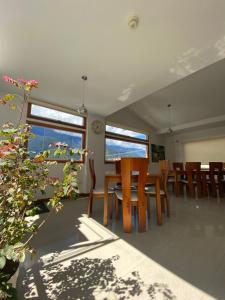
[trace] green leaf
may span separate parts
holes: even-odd
[[[0,269],[3,269],[6,263],[6,258],[3,256],[1,256],[0,259]]]
[[[25,258],[25,251],[21,252],[19,254],[18,260],[19,258],[19,262],[24,262]]]

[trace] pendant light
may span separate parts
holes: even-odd
[[[169,118],[168,117],[169,121],[168,134],[173,134],[172,123],[172,104],[169,104],[167,105]]]
[[[83,91],[82,100],[82,104],[79,108],[78,106],[77,112],[80,114],[87,114],[88,112],[88,111],[85,105],[85,97],[86,87],[86,83],[87,79],[88,79],[86,75],[84,75],[80,78],[83,80]]]

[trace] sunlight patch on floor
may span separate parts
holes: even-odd
[[[22,284],[27,286],[28,290],[25,295],[25,299],[31,298],[31,295],[35,299],[94,299],[101,300],[106,299],[110,300],[119,299],[168,299],[172,300],[176,299],[199,300],[215,299],[197,288],[193,286],[166,269],[94,220],[84,215],[78,219],[80,223],[77,229],[82,233],[86,240],[69,246],[67,250],[48,254],[41,256],[39,262],[35,264],[27,270]]]

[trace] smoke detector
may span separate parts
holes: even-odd
[[[130,29],[136,29],[139,23],[139,19],[138,15],[134,14],[132,16],[131,14],[128,18],[128,25]]]

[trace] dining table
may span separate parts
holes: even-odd
[[[114,173],[108,172],[105,174],[104,189],[104,212],[103,223],[106,227],[108,225],[109,205],[109,201],[108,192],[110,185],[116,184],[120,184],[122,181],[122,177],[120,173]],[[156,203],[157,219],[157,223],[158,225],[162,225],[162,215],[161,200],[160,193],[161,175],[157,173],[158,174],[147,173],[146,180],[146,184],[150,184],[155,185],[155,191],[156,197],[155,195]],[[131,177],[132,182],[134,183],[138,181],[138,176],[140,176],[136,174],[132,174]],[[146,224],[146,217],[145,220],[141,220]],[[131,216],[127,215],[125,217],[129,218]]]

